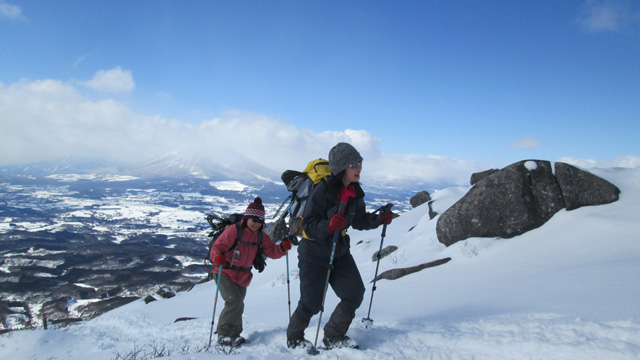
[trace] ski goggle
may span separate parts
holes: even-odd
[[[362,161],[356,163],[354,163],[347,166],[347,167],[352,169],[356,169],[362,166]]]

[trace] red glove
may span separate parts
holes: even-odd
[[[286,239],[282,241],[281,244],[280,244],[283,250],[287,251],[291,250],[292,246],[292,242],[290,240]]]
[[[389,211],[390,212],[383,212],[380,216],[379,220],[378,221],[379,224],[387,224],[387,225],[391,223],[393,218],[393,213]]]
[[[226,265],[226,258],[223,254],[219,253],[220,254],[217,254],[214,260],[214,264],[217,266],[222,266]]]
[[[328,232],[333,234],[336,230],[340,230],[346,225],[346,221],[343,215],[338,213],[335,213],[331,218],[328,224],[327,223],[327,228]]]

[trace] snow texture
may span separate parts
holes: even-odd
[[[427,204],[403,214],[388,227],[384,244],[399,246],[396,252],[381,260],[379,273],[393,268],[413,266],[446,257],[453,258],[449,263],[415,273],[393,281],[378,280],[371,312],[373,327],[365,328],[361,321],[367,314],[376,263],[370,259],[380,245],[380,229],[365,232],[351,231],[352,249],[367,288],[364,301],[348,334],[361,345],[361,350],[336,349],[319,353],[315,359],[605,359],[640,359],[640,281],[640,168],[628,169],[592,170],[598,175],[617,185],[622,191],[620,200],[612,204],[560,211],[544,226],[512,239],[472,238],[447,248],[437,241],[435,229],[437,219],[429,220]],[[147,304],[141,299],[89,321],[51,330],[18,331],[0,336],[0,359],[9,359],[149,359],[162,352],[172,359],[215,359],[229,356],[233,359],[295,359],[310,358],[304,350],[291,350],[286,347],[285,331],[288,320],[286,260],[269,260],[265,272],[256,275],[247,293],[243,334],[251,343],[229,355],[212,349],[201,351],[208,343],[215,290],[214,282],[199,285],[188,292]],[[440,213],[463,195],[469,188],[447,188],[432,194],[434,209]],[[298,299],[297,258],[294,250],[289,255],[292,308]],[[338,304],[335,294],[329,290],[326,306],[328,313]],[[314,341],[317,321],[316,315],[307,330],[306,337]],[[174,323],[175,318],[192,317],[196,319]],[[216,310],[218,315],[224,305],[220,299]],[[323,324],[330,315],[324,314]]]

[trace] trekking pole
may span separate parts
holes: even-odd
[[[362,321],[365,325],[365,328],[367,328],[373,324],[373,319],[370,318],[371,308],[372,308],[372,304],[374,293],[376,289],[376,284],[380,261],[381,257],[381,253],[384,239],[386,235],[387,224],[384,223],[382,231],[380,246],[379,250],[377,254],[377,263],[373,283],[370,302],[367,317],[362,319]],[[382,208],[382,213],[389,212],[393,204],[388,204]]]
[[[220,265],[219,268],[216,290],[214,301],[213,314],[211,324],[211,328],[210,332],[209,341],[207,348],[208,349],[210,348],[212,340],[213,331],[215,320],[216,309],[218,297],[219,287],[220,282],[221,278],[222,269],[222,265]]]
[[[306,352],[311,355],[315,355],[320,354],[316,347],[321,323],[322,316],[324,311],[324,307],[331,271],[333,267],[333,260],[340,231],[336,230],[333,237],[332,248],[329,261],[327,275],[325,283],[321,307],[315,339],[313,347]],[[341,200],[338,212],[343,215],[344,209],[348,200],[348,196],[344,201],[341,196]]]
[[[291,200],[292,195],[290,194],[283,202],[276,211],[272,219],[275,219],[278,215],[280,211],[285,204],[290,198]],[[288,210],[288,208],[283,215],[284,216]],[[290,205],[289,206],[290,208]]]
[[[288,251],[286,251],[286,260],[287,276],[287,280],[288,300],[288,306],[289,318],[289,322],[291,319],[291,304],[290,285],[289,266],[289,260]]]

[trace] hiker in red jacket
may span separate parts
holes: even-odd
[[[246,292],[252,278],[251,269],[259,247],[264,255],[273,259],[282,258],[291,247],[291,240],[284,240],[276,246],[269,236],[262,231],[264,224],[265,212],[261,198],[257,197],[247,208],[239,226],[229,226],[225,229],[212,246],[210,256],[214,263],[213,272],[217,282],[219,269],[222,268],[222,275],[218,284],[220,293],[225,303],[224,307],[220,314],[217,325],[218,345],[239,346],[247,341],[240,335],[242,331],[242,317]],[[239,227],[242,232],[241,238],[238,238],[238,231]]]

